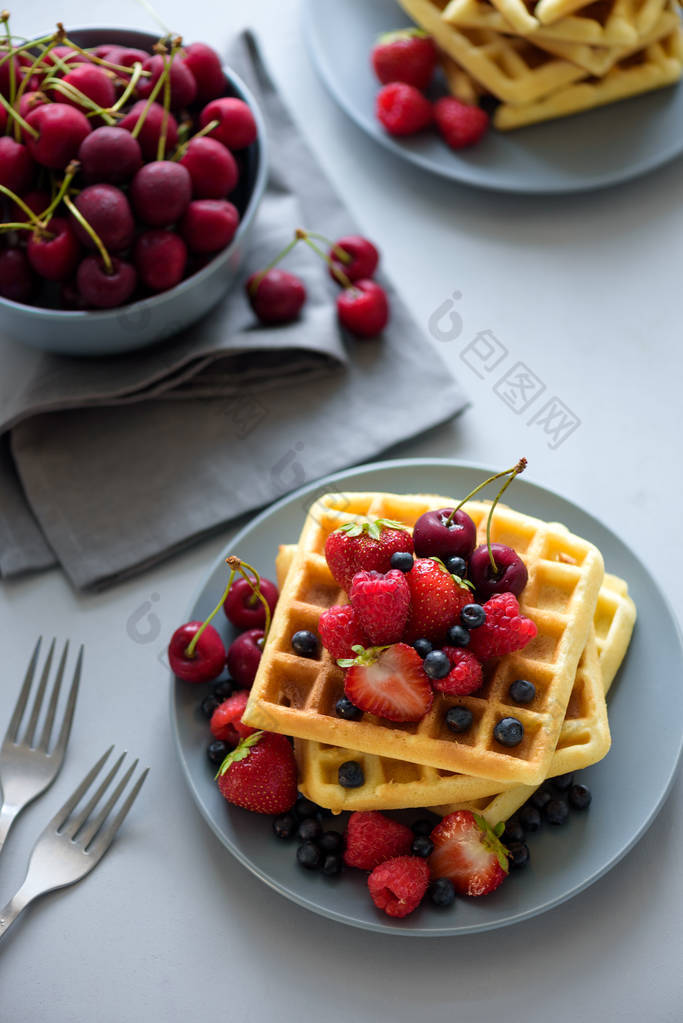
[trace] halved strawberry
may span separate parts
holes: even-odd
[[[355,706],[366,712],[396,722],[413,722],[421,720],[430,709],[433,699],[433,692],[428,679],[424,672],[422,659],[413,648],[402,642],[385,648],[373,647],[359,652],[354,661],[340,662],[342,667],[348,667],[345,678],[345,694]]]
[[[411,597],[411,608],[403,639],[410,643],[419,638],[426,638],[438,645],[444,641],[449,627],[458,623],[460,612],[464,606],[472,602],[472,593],[467,586],[459,584],[440,561],[430,558],[416,558],[412,569],[406,575]]]
[[[432,880],[443,876],[450,879],[459,894],[478,896],[493,892],[502,882],[508,874],[508,853],[498,838],[505,826],[501,823],[493,830],[483,817],[468,810],[459,810],[444,817],[431,833],[430,837],[435,847],[428,860]]]

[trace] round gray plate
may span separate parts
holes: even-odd
[[[303,15],[309,49],[320,74],[336,101],[365,132],[402,158],[445,177],[482,188],[519,193],[567,193],[614,185],[652,170],[683,152],[683,88],[673,86],[588,112],[508,132],[491,132],[477,146],[455,153],[435,133],[429,132],[410,138],[397,140],[386,134],[374,115],[375,97],[380,87],[370,67],[370,52],[378,34],[412,23],[393,0],[348,0],[333,4],[304,0]]]
[[[560,521],[601,548],[608,570],[627,579],[640,616],[631,647],[610,694],[611,751],[603,761],[580,774],[593,791],[593,805],[587,813],[574,813],[564,828],[547,828],[530,837],[531,866],[511,876],[496,892],[482,899],[459,899],[453,911],[438,910],[426,902],[405,920],[393,920],[375,908],[367,891],[365,873],[349,870],[335,880],[305,871],[295,862],[295,846],[273,837],[270,818],[229,806],[218,792],[205,752],[211,734],[197,706],[208,688],[171,680],[171,720],[181,764],[201,813],[228,850],[268,885],[304,907],[343,923],[383,932],[425,936],[457,935],[496,928],[530,918],[574,896],[610,869],[644,833],[658,811],[673,781],[683,738],[683,691],[677,683],[683,664],[681,639],[674,617],[658,587],[641,562],[609,529],[577,506],[549,491],[521,480],[515,483],[511,503],[519,510],[547,520]],[[223,558],[235,552],[272,579],[278,544],[297,541],[307,507],[323,492],[372,491],[466,494],[493,470],[447,460],[411,459],[380,463],[336,474],[304,488],[267,509],[242,530],[214,565],[188,611],[188,620],[205,618],[221,596],[227,578]],[[222,614],[215,621],[227,644],[233,632]]]

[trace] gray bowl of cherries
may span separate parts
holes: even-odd
[[[6,337],[57,353],[94,356],[124,352],[162,340],[195,322],[222,298],[237,276],[267,177],[265,124],[253,97],[236,73],[225,67],[212,47],[130,30],[96,28],[57,32],[35,41],[0,47],[0,322]]]

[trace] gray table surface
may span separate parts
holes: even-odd
[[[329,923],[274,894],[232,859],[198,815],[176,760],[168,723],[167,675],[158,658],[211,561],[229,537],[223,534],[110,592],[95,596],[76,595],[57,571],[0,587],[0,632],[3,642],[0,725],[5,721],[29,652],[39,631],[86,643],[86,671],[67,762],[54,788],[19,818],[0,861],[0,905],[19,886],[34,837],[100,751],[113,741],[139,755],[153,768],[139,802],[107,859],[87,880],[32,907],[0,946],[0,1018],[12,1023],[183,1021],[215,1018],[347,1021],[351,1018],[402,1021],[517,1019],[667,1021],[681,1019],[682,785],[680,775],[659,817],[637,847],[604,878],[569,903],[521,925],[464,939],[398,940]],[[419,318],[438,335],[454,309],[463,321],[452,340],[434,340],[472,396],[472,407],[454,424],[402,448],[401,455],[453,456],[503,467],[524,453],[530,461],[529,477],[571,498],[602,518],[641,554],[682,617],[683,546],[678,535],[683,488],[680,465],[682,432],[679,298],[683,218],[681,161],[628,186],[573,198],[519,199],[459,188],[404,166],[364,137],[331,102],[315,75],[303,47],[296,1],[258,0],[251,4],[166,1],[159,5],[165,21],[186,36],[222,45],[247,19],[259,32],[279,83],[317,153]],[[58,10],[43,0],[28,0],[16,8],[15,30],[34,35],[60,17],[67,24],[155,25],[133,0],[112,7],[103,0],[62,0]],[[545,388],[526,410],[518,411],[519,390],[511,386],[519,363]],[[565,427],[558,433],[544,406],[553,399],[562,403]]]

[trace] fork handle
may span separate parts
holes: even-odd
[[[5,803],[0,806],[0,852],[1,852],[12,824],[19,811],[19,807]]]
[[[24,884],[9,902],[0,911],[0,939],[5,934],[15,920],[31,901],[35,897],[35,893],[31,893]]]

